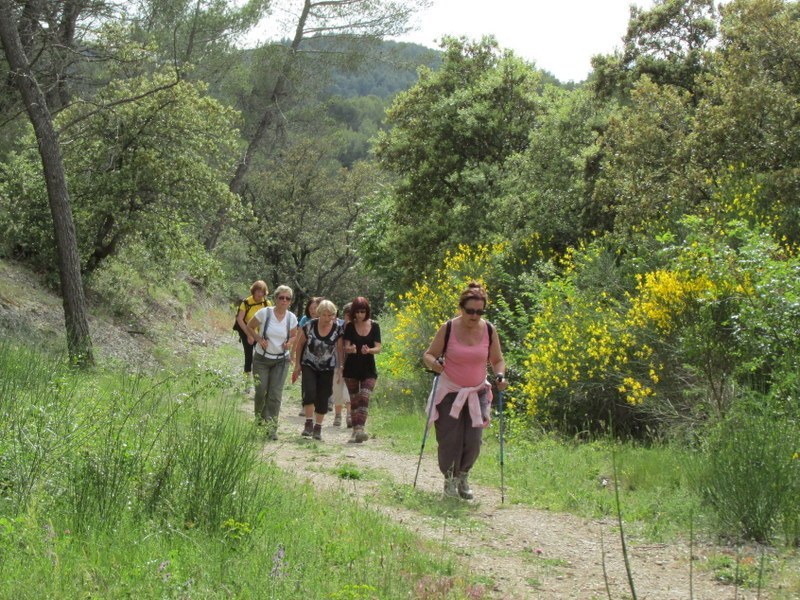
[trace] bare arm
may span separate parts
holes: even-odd
[[[247,331],[246,324],[244,319],[246,314],[246,310],[239,310],[236,317],[236,320],[241,330],[245,332]]]
[[[337,382],[341,381],[343,369],[344,361],[344,351],[343,338],[339,337],[336,342],[336,354],[337,358],[336,379]]]
[[[243,331],[245,331],[248,337],[248,341],[253,340],[254,342],[259,344],[262,348],[266,349],[266,342],[259,334],[260,329],[261,325],[260,321],[254,316],[250,320],[244,328],[243,326]]]
[[[295,351],[294,369],[295,373],[299,372],[301,367],[301,363],[302,353],[304,348],[307,341],[306,335],[303,330],[299,330],[294,339],[294,353]],[[293,379],[296,379],[296,375]]]
[[[495,328],[495,335],[493,336],[489,354],[489,361],[491,364],[493,372],[497,375],[497,385],[498,389],[503,390],[507,388],[507,381],[505,377],[505,363],[500,344],[499,334]]]
[[[444,369],[443,363],[439,361],[439,356],[440,357],[444,348],[444,343],[446,324],[440,327],[428,348],[423,355],[423,362],[426,367],[437,373],[441,373]]]

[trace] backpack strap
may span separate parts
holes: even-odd
[[[449,339],[451,334],[452,324],[452,320],[448,320],[445,325],[445,335],[443,347],[440,358],[444,358],[447,350]]]
[[[261,337],[265,339],[266,339],[267,334],[267,330],[272,313],[272,307],[266,307],[267,309],[267,317],[266,317],[264,325],[263,325]]]

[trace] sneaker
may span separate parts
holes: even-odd
[[[368,440],[369,436],[364,430],[363,426],[354,429],[355,442],[362,443]]]
[[[458,489],[458,479],[451,477],[446,477],[444,483],[444,487],[443,494],[445,498],[458,498],[460,497]]]
[[[346,427],[348,428],[352,428],[353,426],[352,420],[351,416],[348,415],[346,418]]]
[[[318,440],[320,441],[322,440],[321,433],[321,424],[317,424],[313,426],[313,430],[312,437],[314,440]]]
[[[341,414],[334,415],[333,426],[340,427],[342,423],[342,421]]]
[[[456,478],[457,484],[457,490],[458,494],[462,499],[469,500],[473,499],[474,497],[473,493],[469,485],[468,478],[468,473],[462,473]]]
[[[306,419],[304,429],[301,434],[301,435],[305,437],[309,437],[313,435],[312,434],[314,429],[313,421],[310,419]]]

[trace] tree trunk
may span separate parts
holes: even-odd
[[[9,66],[12,81],[19,91],[36,134],[47,188],[54,229],[69,355],[73,363],[79,365],[93,365],[94,360],[80,267],[80,259],[65,173],[57,136],[45,98],[30,68],[16,26],[10,0],[0,0],[0,37]]]
[[[311,6],[311,0],[305,0],[301,13],[296,26],[295,35],[289,47],[288,54],[278,75],[275,83],[270,93],[270,101],[261,118],[230,183],[229,188],[234,194],[242,195],[245,178],[250,168],[252,156],[263,143],[269,129],[273,126],[276,116],[279,112],[281,99],[285,96],[290,74],[300,45],[304,38],[306,24]],[[204,243],[205,249],[210,252],[214,249],[225,226],[227,219],[227,209],[221,209],[212,223]]]

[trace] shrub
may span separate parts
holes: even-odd
[[[720,422],[712,429],[706,443],[706,467],[698,483],[702,494],[715,511],[722,530],[746,539],[762,542],[768,542],[778,526],[782,524],[787,532],[796,527],[796,516],[800,510],[798,495],[800,491],[800,456],[797,445],[800,438],[800,426],[796,416],[787,415],[773,399],[755,396],[750,400],[743,400]]]

